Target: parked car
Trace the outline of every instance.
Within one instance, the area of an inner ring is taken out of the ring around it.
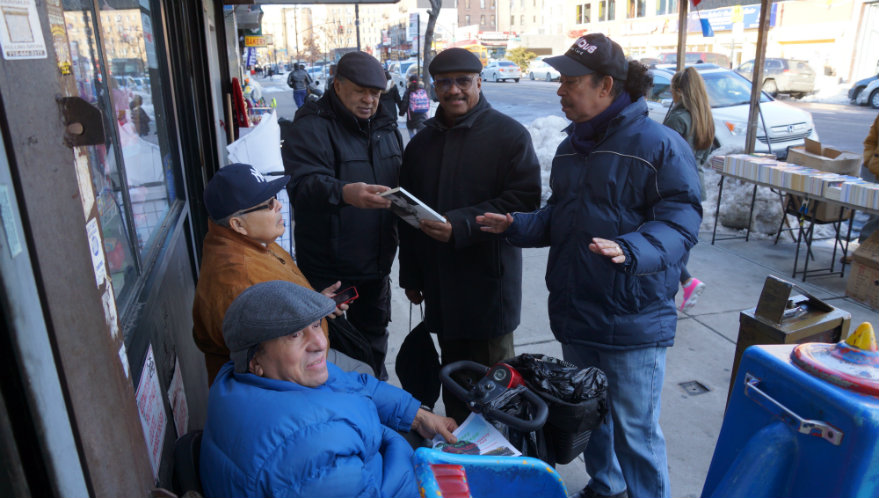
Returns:
[[[800,98],[814,91],[815,79],[815,73],[807,62],[793,59],[771,58],[766,58],[764,64],[762,90],[774,97],[779,93],[786,93],[795,98]],[[753,77],[754,61],[750,60],[734,70],[749,80]]]
[[[724,151],[731,153],[744,151],[752,83],[735,72],[712,64],[693,64],[705,82],[715,124],[716,139]],[[787,158],[787,148],[804,145],[805,137],[817,141],[818,137],[811,114],[784,103],[775,100],[765,92],[761,92],[760,106],[762,117],[758,122],[755,151],[765,153],[771,152],[781,159]],[[662,65],[652,69],[654,85],[648,97],[649,116],[656,121],[663,121],[672,103],[670,83],[676,67],[669,65]]]
[[[410,67],[417,67],[416,60],[415,58],[407,60],[393,60],[388,63],[388,71],[390,74],[401,95],[404,93],[408,82],[408,78],[407,73]]]
[[[541,79],[547,81],[559,80],[560,76],[560,72],[545,62],[544,61],[545,56],[538,56],[530,62],[528,69],[528,76],[530,80]]]
[[[721,67],[726,68],[730,67],[728,56],[724,54],[707,52],[685,52],[685,64],[707,63],[714,64]],[[668,52],[660,54],[658,63],[665,64],[677,64],[677,52]]]
[[[493,82],[512,80],[518,83],[521,77],[521,71],[518,65],[511,61],[505,60],[491,61],[483,68],[482,75],[482,79],[485,81],[495,81]]]
[[[877,75],[857,81],[848,92],[848,96],[852,103],[863,105],[867,104],[875,109],[879,109],[879,75]]]

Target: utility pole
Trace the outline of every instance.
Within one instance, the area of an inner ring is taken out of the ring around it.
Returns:
[[[297,6],[294,6],[294,25],[295,41],[296,55],[296,64],[300,63],[299,62],[299,48],[298,27],[298,22],[297,13],[298,9]]]
[[[360,25],[359,12],[359,3],[355,3],[355,16],[356,38],[356,42],[357,50],[360,51],[361,49]]]

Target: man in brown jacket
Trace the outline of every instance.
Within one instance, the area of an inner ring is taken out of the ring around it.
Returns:
[[[879,176],[879,115],[877,115],[864,142],[864,148],[863,155],[864,161],[861,170],[861,178],[871,182],[876,183]],[[872,233],[874,233],[879,225],[879,217],[870,214],[868,219],[862,228],[858,239],[859,243],[863,243]]]
[[[222,324],[227,309],[239,294],[254,284],[274,280],[285,280],[309,289],[313,289],[288,252],[274,241],[285,232],[280,202],[275,197],[286,185],[291,177],[285,176],[268,182],[253,166],[242,164],[231,164],[222,168],[212,177],[205,190],[205,202],[210,218],[208,232],[204,240],[202,261],[193,307],[193,338],[204,355],[210,385],[222,365],[231,359],[222,334]],[[328,359],[344,370],[372,371],[359,369],[364,365],[331,349]],[[320,292],[328,296],[334,295],[340,284],[336,283]],[[347,306],[343,304],[328,317],[340,316]],[[327,323],[325,319],[321,325],[327,334]]]

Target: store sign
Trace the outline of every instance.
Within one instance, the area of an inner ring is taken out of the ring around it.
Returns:
[[[37,10],[35,0],[0,0],[0,46],[5,60],[23,59],[36,59],[47,58],[47,51]]]
[[[245,47],[263,47],[267,45],[267,41],[265,36],[245,36]]]
[[[688,16],[688,21],[687,28],[688,32],[702,32],[703,30],[701,18],[708,21],[714,32],[721,31],[728,31],[733,30],[734,25],[738,23],[742,24],[744,29],[755,29],[759,27],[760,9],[760,4],[754,4],[750,5],[738,6],[709,10],[698,12],[691,12]],[[770,27],[775,26],[776,20],[777,4],[772,2],[769,23]]]

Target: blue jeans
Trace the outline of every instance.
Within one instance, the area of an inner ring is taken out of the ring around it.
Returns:
[[[307,94],[307,90],[303,89],[304,90],[294,90],[293,94],[295,105],[296,103],[297,108],[300,108],[304,105]]]
[[[661,392],[664,379],[666,347],[650,347],[627,350],[600,350],[584,346],[562,344],[564,359],[582,368],[593,366],[605,371],[608,383],[609,420],[593,431],[584,456],[586,469],[591,478],[588,486],[597,494],[612,495],[627,490],[629,498],[670,498],[668,470],[665,439],[659,425]]]

